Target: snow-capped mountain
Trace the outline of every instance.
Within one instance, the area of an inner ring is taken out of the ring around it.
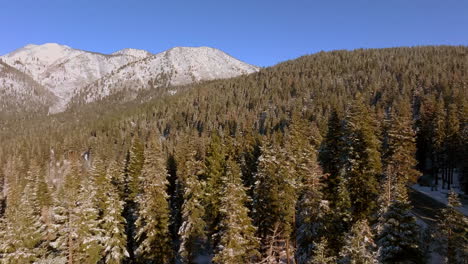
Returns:
[[[100,98],[105,97],[126,88],[132,90],[145,89],[164,86],[174,86],[209,80],[229,78],[258,71],[258,67],[247,64],[236,59],[217,49],[206,47],[177,47],[129,64],[123,67],[111,74],[97,81],[83,89],[81,96],[86,102],[90,102]]]
[[[32,78],[52,92],[59,99],[56,104],[51,106],[51,112],[57,112],[63,110],[76,91],[88,84],[131,62],[142,59],[146,51],[134,51],[130,53],[125,52],[108,55],[78,50],[62,45],[51,43],[41,45],[29,45],[1,57],[4,62],[31,76]]]
[[[30,77],[30,76],[5,63],[0,60],[0,112],[5,111],[12,112],[25,111],[47,111],[47,106],[57,102],[57,98],[49,91]]]
[[[104,54],[74,49],[67,46],[53,43],[40,45],[31,44],[0,57],[4,64],[27,76],[36,83],[35,87],[39,85],[55,98],[41,101],[48,103],[50,112],[57,112],[65,110],[72,98],[82,98],[86,103],[108,96],[125,88],[132,90],[136,90],[187,84],[200,81],[234,77],[240,75],[255,72],[259,68],[238,60],[217,49],[205,47],[194,48],[184,47],[177,47],[155,55],[147,51],[127,48],[110,54]],[[10,85],[18,77],[7,81],[8,76],[4,75],[0,80],[0,93],[7,88],[2,87],[2,83]],[[25,83],[18,82],[12,86],[23,87]],[[17,89],[26,91],[34,88],[22,87]]]
[[[126,48],[113,53],[110,55],[127,55],[142,59],[146,57],[148,57],[152,55],[150,52],[143,50],[128,48]]]

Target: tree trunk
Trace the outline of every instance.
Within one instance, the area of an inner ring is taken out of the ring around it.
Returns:
[[[441,170],[442,172],[442,189],[445,189],[446,187],[446,173],[445,168],[443,165]]]
[[[451,188],[452,181],[451,178],[451,165],[449,162],[449,165],[447,167],[447,182],[448,184],[447,189],[450,190]]]

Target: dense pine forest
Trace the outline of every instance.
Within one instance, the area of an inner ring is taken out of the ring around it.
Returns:
[[[225,80],[217,80],[179,87],[176,94],[167,93],[170,87],[148,90],[130,98],[124,92],[88,105],[75,104],[67,112],[53,115],[26,113],[0,113],[0,263],[209,263],[228,264],[251,263],[317,264],[338,263],[429,263],[436,253],[444,263],[468,263],[468,218],[458,211],[468,194],[468,47],[429,46],[422,47],[323,52],[288,61],[252,74]],[[449,195],[448,205],[438,211],[436,222],[423,225],[414,215],[408,186],[426,181],[432,184],[442,182]],[[451,191],[455,182],[465,194]]]

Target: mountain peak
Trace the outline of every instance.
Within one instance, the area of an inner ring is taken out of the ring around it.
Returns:
[[[29,44],[21,48],[16,50],[9,54],[14,54],[23,51],[28,51],[35,50],[33,51],[44,50],[60,50],[60,51],[65,50],[69,50],[73,49],[68,46],[55,43],[45,43],[43,44]]]
[[[139,58],[145,58],[150,56],[153,55],[153,54],[145,50],[128,48],[126,48],[112,53],[112,55],[127,55]]]
[[[23,47],[5,55],[1,57],[3,57],[21,61],[26,63],[31,60],[41,60],[44,64],[49,65],[62,58],[67,57],[74,55],[79,52],[65,45],[61,45],[56,43],[46,43],[41,45],[33,44],[29,44]]]
[[[31,44],[0,57],[3,62],[30,77],[42,87],[46,89],[56,97],[55,104],[49,108],[50,112],[64,111],[74,96],[82,96],[88,103],[120,91],[126,87],[133,87],[129,90],[150,89],[160,87],[183,85],[195,82],[218,79],[229,78],[258,71],[258,67],[242,62],[217,49],[205,46],[199,47],[175,47],[169,50],[156,54],[143,50],[128,48],[117,51],[108,56],[98,53],[74,49],[67,46],[55,43],[46,43],[41,45]]]

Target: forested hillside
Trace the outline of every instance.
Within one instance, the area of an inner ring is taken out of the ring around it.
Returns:
[[[460,206],[460,197],[451,191],[449,206],[441,212],[439,224],[430,230],[431,236],[415,222],[406,188],[423,176],[444,182],[445,188],[450,189],[455,177],[460,177],[461,188],[468,192],[468,47],[424,47],[322,52],[282,63],[249,75],[179,87],[176,94],[170,93],[171,87],[144,91],[131,101],[118,93],[104,99],[54,115],[0,116],[0,255],[2,263],[193,263],[208,259],[218,263],[428,263],[430,256],[428,244],[437,244],[437,251],[451,263],[465,263],[468,258],[468,219],[453,208]]]

